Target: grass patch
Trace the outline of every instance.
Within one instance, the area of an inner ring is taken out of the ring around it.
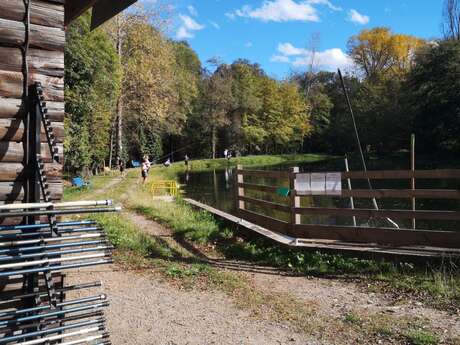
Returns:
[[[413,330],[406,335],[407,339],[411,345],[435,345],[439,344],[440,341],[438,337],[434,334],[425,330]]]

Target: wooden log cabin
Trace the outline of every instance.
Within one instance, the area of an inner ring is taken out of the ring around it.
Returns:
[[[27,160],[28,151],[32,148],[28,139],[30,103],[29,87],[38,81],[42,84],[48,115],[57,145],[59,159],[54,161],[49,149],[45,132],[41,136],[41,152],[49,185],[51,200],[60,200],[63,193],[63,176],[64,102],[64,61],[65,27],[92,6],[92,29],[97,27],[136,1],[135,0],[0,0],[0,204],[31,201],[27,194],[27,184],[31,174],[31,167]],[[11,222],[11,219],[5,219],[1,223]]]

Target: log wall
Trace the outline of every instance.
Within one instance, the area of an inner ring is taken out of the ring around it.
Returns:
[[[26,39],[26,27],[24,20],[26,10],[24,0],[0,0],[0,203],[22,202],[24,197],[24,181],[28,173],[24,165],[25,115],[23,96],[23,82],[25,77],[23,69],[24,63],[21,49]],[[63,190],[62,175],[64,125],[64,47],[65,41],[64,18],[64,0],[31,0],[30,16],[29,47],[27,58],[28,68],[28,84],[30,85],[39,80],[42,84],[49,114],[58,144],[60,156],[60,163],[52,162],[44,133],[42,133],[42,153],[45,163],[45,169],[50,183],[51,199],[56,200],[61,199]]]

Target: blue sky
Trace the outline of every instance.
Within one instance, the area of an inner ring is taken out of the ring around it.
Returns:
[[[442,17],[442,8],[443,0],[174,0],[174,23],[170,33],[172,38],[187,40],[203,62],[212,57],[219,57],[225,62],[230,63],[240,57],[259,63],[272,77],[283,78],[292,70],[305,68],[311,57],[309,42],[315,34],[319,36],[317,53],[315,57],[318,69],[335,70],[338,66],[346,69],[349,64],[346,48],[348,38],[363,29],[378,26],[389,26],[395,32],[414,35],[428,39],[439,37]]]

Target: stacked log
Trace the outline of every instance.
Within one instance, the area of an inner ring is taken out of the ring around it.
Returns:
[[[24,201],[24,181],[28,175],[24,160],[26,131],[24,122],[26,115],[23,93],[25,75],[22,49],[27,36],[25,19],[26,9],[24,0],[0,0],[0,202],[19,202]],[[52,161],[44,132],[42,132],[42,153],[45,163],[45,170],[48,176],[52,200],[59,200],[63,195],[62,174],[64,126],[64,46],[65,42],[64,19],[64,0],[32,0],[30,6],[29,47],[27,56],[28,74],[27,72],[28,86],[36,82],[41,82],[43,88],[49,115],[58,145],[60,157],[59,163]]]

